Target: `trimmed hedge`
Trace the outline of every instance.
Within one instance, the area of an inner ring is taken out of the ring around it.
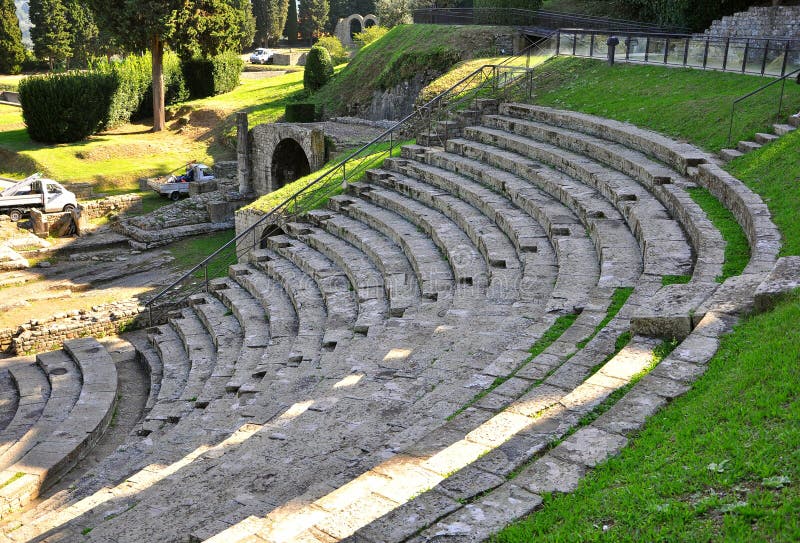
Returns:
[[[240,56],[232,52],[228,52],[208,59],[202,58],[196,58],[183,61],[181,67],[188,91],[193,98],[203,98],[229,92],[239,85],[241,72],[243,68],[243,62]]]
[[[333,75],[334,69],[331,57],[327,49],[321,46],[315,45],[308,54],[304,71],[304,88],[310,91],[314,91],[325,85]]]
[[[298,123],[313,122],[317,120],[315,104],[311,103],[296,103],[292,104],[287,104],[285,110],[285,122],[294,122]]]
[[[19,85],[20,100],[23,108],[23,117],[30,136],[33,140],[46,143],[64,143],[82,140],[100,129],[106,119],[117,84],[113,74],[93,72],[84,73],[76,72],[30,77],[22,80]]]

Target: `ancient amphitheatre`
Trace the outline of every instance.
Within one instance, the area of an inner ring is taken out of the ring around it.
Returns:
[[[269,205],[251,204],[236,212],[236,238],[217,260],[171,285],[166,279],[119,311],[138,318],[121,336],[67,339],[60,350],[1,359],[3,402],[0,406],[0,541],[431,542],[562,540],[565,534],[533,528],[516,540],[507,525],[550,515],[573,493],[579,500],[599,485],[622,487],[612,470],[646,447],[647,432],[667,424],[700,396],[755,343],[747,328],[772,315],[797,315],[800,269],[794,227],[768,186],[771,163],[796,172],[798,93],[786,81],[789,110],[775,123],[772,100],[753,109],[755,140],[724,145],[727,117],[711,128],[692,118],[659,131],[635,115],[637,107],[600,114],[578,100],[581,87],[623,74],[656,87],[675,70],[697,85],[722,85],[733,56],[729,37],[673,36],[651,51],[654,29],[628,30],[648,42],[643,53],[628,41],[614,68],[604,65],[609,28],[563,31],[529,49],[546,58],[530,61],[526,40],[517,40],[515,57],[473,61],[477,77],[453,76],[455,87],[424,107],[420,99],[405,123],[384,125],[343,118],[308,126],[240,130],[236,162],[228,162],[217,192],[201,193],[128,222],[114,233],[139,243],[121,267],[141,266],[137,289],[154,278],[148,263],[161,245],[148,229],[231,229],[230,213],[258,184]],[[791,541],[797,537],[797,435],[788,430],[769,469],[748,464],[742,457],[761,455],[745,436],[729,450],[698,446],[697,458],[664,457],[687,472],[699,466],[698,481],[649,506],[656,526],[681,506],[691,507],[717,540],[745,540],[734,516],[749,528],[757,539]],[[324,162],[309,151],[324,133],[338,135],[346,151],[306,178],[311,186],[298,196],[273,182],[277,170],[304,168],[258,156],[262,139],[292,140],[315,166]],[[793,42],[786,41],[780,62],[755,38],[746,45],[764,58],[747,92],[800,68]],[[618,540],[657,539],[658,531],[637,532],[622,512],[609,511],[574,540],[614,537]],[[796,427],[797,395],[774,395],[781,408],[764,416],[765,429],[783,417]],[[764,344],[785,333],[787,357],[796,356],[796,323],[765,330]],[[689,437],[676,428],[653,455]],[[769,509],[781,520],[760,531]],[[709,134],[705,140],[678,136],[682,131]],[[787,367],[783,378],[797,383],[797,368]],[[730,412],[741,413],[736,397],[728,397]],[[533,25],[514,32],[544,33]],[[748,76],[730,75],[733,87]],[[350,150],[372,141],[346,161]],[[667,529],[662,540],[679,538]],[[730,250],[739,238],[739,257]]]

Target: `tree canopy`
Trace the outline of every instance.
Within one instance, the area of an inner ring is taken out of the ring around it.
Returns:
[[[285,27],[288,13],[289,0],[253,0],[253,10],[256,20],[256,42],[260,45],[264,46],[269,45],[275,45],[282,35]]]
[[[242,29],[233,0],[120,0],[114,3],[103,0],[88,0],[100,28],[117,38],[120,44],[133,51],[148,49],[152,54],[153,86],[153,130],[157,131],[165,129],[163,63],[164,48],[167,43],[183,55],[213,55],[227,49],[235,49],[242,41]]]
[[[22,63],[25,57],[24,50],[22,43],[22,36],[13,0],[0,0],[0,73],[15,74],[20,72]]]
[[[41,59],[48,59],[51,71],[57,62],[65,60],[72,55],[70,28],[66,7],[61,0],[31,0],[29,6],[29,13],[32,25],[31,32],[31,38],[33,42],[35,55]]]
[[[328,0],[301,0],[300,4],[299,19],[302,33],[305,38],[310,39],[319,37],[323,32],[328,21],[329,8],[329,4]]]

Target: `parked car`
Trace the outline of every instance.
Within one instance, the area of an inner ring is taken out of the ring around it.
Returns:
[[[185,174],[179,176],[169,175],[166,179],[162,178],[148,180],[148,186],[153,190],[161,195],[169,198],[174,201],[178,200],[182,194],[185,195],[189,193],[189,183],[196,182],[207,181],[215,179],[213,169],[203,164],[191,163],[187,165]]]
[[[273,51],[269,49],[263,48],[258,48],[250,55],[250,62],[254,64],[268,64],[272,59],[273,55]]]
[[[35,174],[5,189],[0,192],[0,213],[9,215],[12,221],[18,221],[33,208],[41,209],[44,213],[66,212],[75,209],[78,205],[75,195],[53,180],[42,178],[40,174]]]

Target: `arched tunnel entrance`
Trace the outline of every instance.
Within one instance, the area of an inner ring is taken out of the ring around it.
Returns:
[[[364,19],[364,28],[366,29],[374,26],[378,23],[373,19],[369,17]]]
[[[363,28],[361,23],[358,19],[354,18],[350,22],[350,34],[351,40],[355,39],[355,34],[362,32]]]
[[[271,172],[271,178],[273,181],[273,190],[277,190],[285,185],[311,173],[311,170],[308,157],[300,144],[293,139],[288,138],[279,142],[275,149],[272,157]]]

